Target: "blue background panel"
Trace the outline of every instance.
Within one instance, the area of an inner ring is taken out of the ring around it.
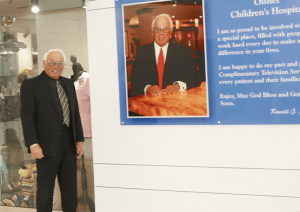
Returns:
[[[293,77],[300,78],[300,72],[294,74],[262,75],[262,70],[267,71],[281,71],[300,70],[298,61],[300,50],[298,40],[300,40],[300,33],[288,38],[286,34],[300,31],[296,24],[300,24],[300,2],[296,0],[274,1],[274,4],[261,4],[263,1],[255,0],[204,0],[206,41],[207,78],[209,98],[209,117],[203,118],[127,118],[127,104],[126,99],[127,95],[125,74],[126,72],[123,37],[124,38],[122,6],[131,3],[155,2],[153,1],[135,1],[124,0],[122,1],[116,1],[116,12],[117,32],[119,71],[120,99],[121,123],[125,125],[186,125],[215,124],[299,124],[300,102],[300,96],[291,97],[291,92],[300,93],[299,81],[291,82],[280,82],[280,78],[289,78]],[[220,72],[225,73],[234,73],[235,71],[239,73],[248,72],[258,72],[259,76],[249,77],[251,76],[220,77]],[[220,51],[245,51],[245,49],[249,50],[252,54],[233,55],[220,55]],[[264,83],[235,84],[236,80],[259,80],[263,79]],[[261,11],[262,15],[236,18],[236,14],[248,14]],[[295,40],[295,44],[274,45],[274,41],[280,42],[290,40]],[[236,70],[232,69],[233,64],[235,66],[247,65],[247,70]],[[292,25],[291,29],[281,28],[270,30],[270,26],[281,26]],[[225,37],[236,37],[239,36],[239,40],[221,41]],[[273,49],[277,49],[281,52],[271,53],[266,53],[266,48]],[[219,98],[222,95],[234,95],[234,99]],[[245,29],[247,28],[252,29],[252,31],[238,33],[238,29]],[[220,81],[232,81],[233,85],[220,84]],[[253,54],[254,50],[265,50],[263,54]],[[286,111],[286,114],[272,114],[272,111]],[[279,64],[284,62],[286,67],[279,67],[275,68],[274,64]],[[271,79],[277,78],[279,82],[266,82],[268,78]],[[245,46],[249,43],[256,43],[260,43],[260,46]],[[287,63],[296,63],[296,67],[287,67]],[[233,43],[245,45],[243,47],[233,47]],[[260,67],[265,64],[273,64],[274,67]],[[272,36],[270,37],[259,37],[259,33]],[[276,94],[277,97],[262,97],[270,94]],[[220,48],[220,45],[228,45],[232,48]],[[286,35],[282,37],[274,37],[277,33]],[[284,94],[288,93],[288,97],[278,97],[282,93]],[[243,95],[248,95],[248,99],[236,97]],[[219,70],[225,66],[230,67],[229,70]],[[271,42],[271,45],[262,45],[263,42]],[[256,39],[247,39],[247,36],[254,36]],[[228,30],[228,33],[221,34],[222,30]],[[223,106],[220,104],[234,104],[231,106]],[[289,14],[284,13],[289,10],[293,12]],[[282,13],[275,14],[276,9]],[[254,68],[250,68],[249,65],[254,65]],[[246,38],[241,41],[241,37]]]

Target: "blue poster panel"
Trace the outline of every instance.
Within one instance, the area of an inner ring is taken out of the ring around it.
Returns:
[[[121,123],[126,124],[241,124],[298,124],[300,111],[300,91],[299,84],[300,78],[299,49],[300,39],[300,2],[296,0],[210,0],[192,1],[188,0],[176,1],[128,1],[116,1],[116,10],[118,45]],[[162,44],[152,50],[153,56],[145,53],[147,46],[161,43],[168,43],[163,75],[159,71],[159,50]],[[169,14],[173,26],[163,25],[161,18],[156,17],[161,14]],[[176,49],[170,48],[174,45],[182,47],[180,55],[171,56]],[[151,93],[152,85],[157,85],[158,89]],[[192,62],[194,72],[187,69]],[[151,76],[149,71],[152,66],[155,70]],[[167,76],[172,76],[170,81]],[[163,83],[159,86],[160,79]],[[186,61],[192,61],[189,65]],[[166,68],[172,66],[171,70]],[[151,81],[152,76],[155,80]]]

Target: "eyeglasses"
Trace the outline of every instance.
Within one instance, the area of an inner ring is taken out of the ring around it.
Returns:
[[[154,32],[156,33],[160,33],[162,29],[163,34],[164,33],[169,33],[170,32],[170,28],[163,28],[157,27],[153,27]]]
[[[44,60],[51,66],[55,66],[56,63],[58,66],[59,67],[63,67],[65,63],[64,62],[60,62],[50,61]]]

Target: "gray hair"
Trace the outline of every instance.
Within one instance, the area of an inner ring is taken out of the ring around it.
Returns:
[[[170,16],[171,15],[165,14],[161,14],[157,16],[153,19],[152,24],[152,30],[154,28],[154,24],[157,18],[158,19],[160,17],[164,17],[168,18],[170,24],[171,30],[172,32],[173,30],[173,22]]]
[[[66,57],[64,51],[60,49],[53,49],[49,50],[46,54],[45,52],[44,59],[45,60],[47,60],[47,56],[48,56],[50,52],[56,52],[60,53],[63,57],[63,61],[66,62]]]

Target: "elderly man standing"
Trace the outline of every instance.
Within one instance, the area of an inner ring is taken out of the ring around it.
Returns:
[[[135,62],[134,62],[132,74],[132,88],[138,95],[147,94],[155,95],[175,93],[176,92],[192,88],[197,86],[197,71],[195,65],[195,60],[191,56],[191,50],[181,44],[175,43],[169,40],[172,38],[173,24],[171,17],[167,14],[160,14],[152,21],[152,30],[154,42],[145,45],[138,48]]]
[[[76,174],[77,168],[76,155],[79,159],[83,153],[83,144],[84,138],[75,90],[73,82],[69,79],[60,76],[63,70],[66,59],[64,52],[58,49],[54,49],[49,51],[45,54],[43,63],[45,70],[37,77],[25,80],[21,87],[21,117],[25,141],[28,151],[36,161],[37,165],[37,212],[52,212],[54,182],[57,175],[62,197],[62,207],[64,212],[75,212],[77,204],[77,185]]]

